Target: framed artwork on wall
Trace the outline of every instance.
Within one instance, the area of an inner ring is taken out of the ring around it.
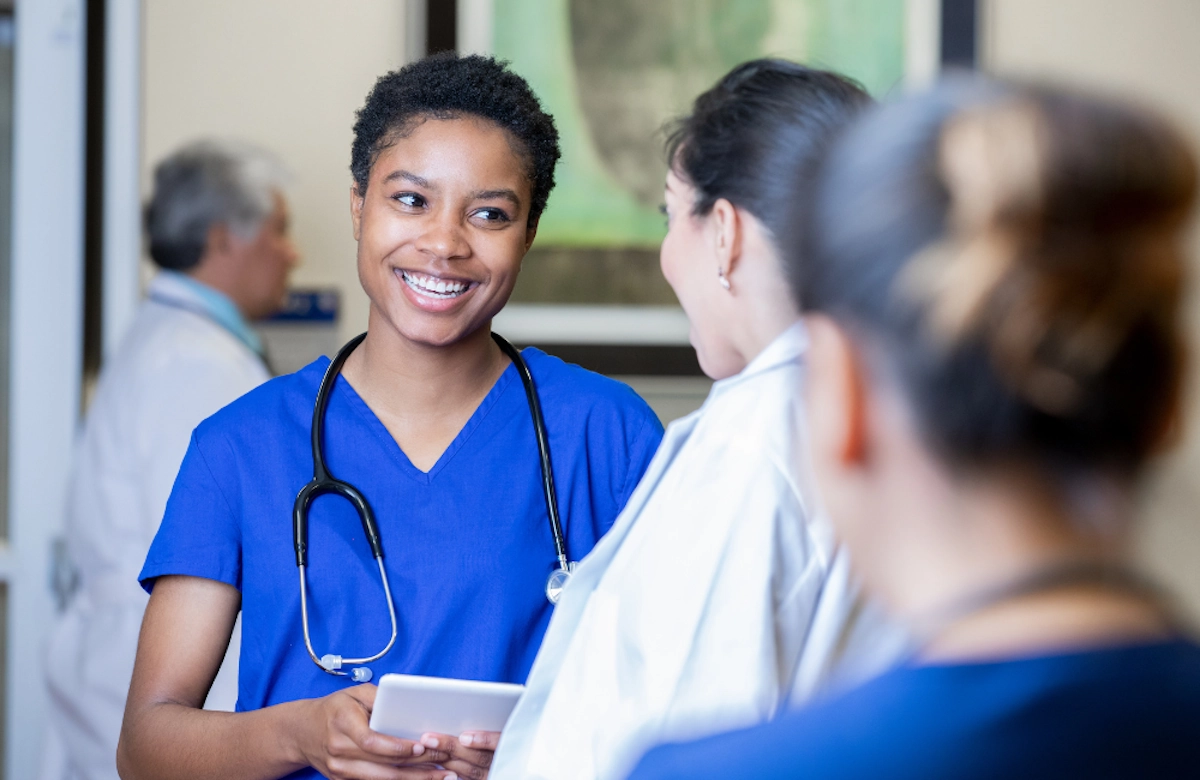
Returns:
[[[659,212],[665,168],[661,150],[663,125],[686,112],[694,98],[739,62],[771,54],[836,69],[855,77],[875,95],[886,93],[904,80],[905,0],[555,0],[492,0],[492,52],[528,79],[555,118],[564,141],[558,186],[539,230],[539,241],[555,246],[656,248],[664,230]]]

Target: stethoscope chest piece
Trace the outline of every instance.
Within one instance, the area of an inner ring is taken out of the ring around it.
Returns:
[[[561,597],[562,592],[568,582],[572,576],[576,567],[576,563],[572,562],[565,568],[559,568],[552,572],[547,580],[546,587],[546,596],[549,602],[553,605],[557,605]]]

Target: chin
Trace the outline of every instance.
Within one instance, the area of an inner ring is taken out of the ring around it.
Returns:
[[[698,362],[703,373],[711,379],[717,381],[730,377],[740,372],[739,368],[730,361],[717,358],[710,352],[697,345],[693,345],[696,352]]]
[[[402,318],[388,318],[394,331],[409,342],[435,348],[450,347],[465,340],[486,326],[487,322],[478,323],[457,319],[446,321],[429,321],[430,318],[409,316]]]
[[[438,333],[430,333],[404,334],[406,339],[412,343],[436,349],[442,349],[451,347],[463,341],[470,334],[457,332],[450,334]]]
[[[736,371],[723,370],[723,368],[712,366],[700,357],[699,362],[702,372],[710,379],[717,381],[730,377],[737,373]]]

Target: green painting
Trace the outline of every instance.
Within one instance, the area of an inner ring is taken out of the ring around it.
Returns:
[[[904,60],[905,0],[493,0],[493,51],[528,79],[559,126],[563,150],[556,189],[539,227],[539,246],[649,249],[658,246],[665,229],[658,211],[665,167],[661,152],[663,123],[686,112],[692,100],[734,65],[760,56],[780,56],[846,73],[880,96],[902,81]]]

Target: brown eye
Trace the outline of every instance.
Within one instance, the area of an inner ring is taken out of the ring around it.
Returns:
[[[512,221],[508,214],[501,209],[497,208],[484,208],[475,212],[475,215],[481,218],[484,222],[500,224]]]
[[[393,196],[393,200],[411,208],[423,208],[426,204],[425,199],[420,194],[409,192],[404,192]]]

